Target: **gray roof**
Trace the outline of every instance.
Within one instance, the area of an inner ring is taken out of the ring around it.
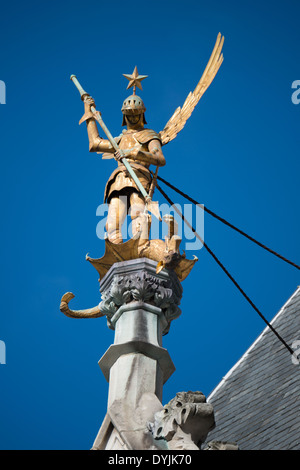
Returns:
[[[300,286],[272,320],[271,324],[289,345],[293,347],[296,358],[292,356],[271,330],[267,327],[238,362],[228,373],[208,397],[208,401],[214,406],[216,427],[208,436],[207,441],[214,440],[236,442],[241,450],[300,450],[300,365],[298,359],[300,360]]]

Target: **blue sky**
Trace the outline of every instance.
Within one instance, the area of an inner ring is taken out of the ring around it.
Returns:
[[[1,205],[1,296],[0,339],[6,343],[6,365],[0,365],[0,448],[5,449],[89,449],[105,416],[108,385],[97,363],[113,340],[113,332],[107,328],[105,319],[72,320],[59,312],[60,297],[67,291],[75,292],[72,308],[89,308],[100,301],[98,274],[85,259],[86,252],[95,258],[103,256],[105,243],[96,236],[96,209],[102,201],[104,185],[115,164],[89,152],[85,126],[77,126],[84,108],[69,76],[76,73],[86,90],[90,92],[113,135],[121,132],[121,104],[128,94],[123,73],[131,73],[136,64],[140,73],[148,75],[140,95],[145,102],[148,127],[160,132],[178,105],[182,105],[189,91],[195,87],[206,65],[219,31],[225,36],[224,61],[216,78],[199,103],[183,131],[163,149],[168,164],[160,170],[160,175],[248,233],[299,264],[299,142],[300,106],[291,102],[293,80],[300,80],[300,59],[299,2],[223,1],[156,1],[134,4],[118,1],[29,2],[12,1],[1,6],[1,55],[0,78],[6,85],[6,105],[0,105]],[[183,283],[182,316],[173,323],[163,342],[177,369],[165,386],[163,402],[167,403],[178,391],[199,390],[208,395],[266,326],[204,249],[196,253],[199,260],[191,274]],[[299,284],[299,272],[205,215],[205,240],[270,321]],[[170,197],[180,204],[185,202],[169,190]],[[164,202],[157,191],[155,199]]]

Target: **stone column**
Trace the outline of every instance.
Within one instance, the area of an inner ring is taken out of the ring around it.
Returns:
[[[108,413],[113,418],[115,427],[126,427],[131,430],[135,426],[127,421],[135,418],[128,418],[137,411],[143,397],[155,396],[161,404],[163,385],[175,370],[174,365],[167,350],[162,346],[162,336],[168,332],[172,321],[182,313],[178,307],[182,294],[182,287],[173,271],[163,270],[157,274],[156,269],[157,263],[147,258],[141,258],[133,260],[115,263],[102,280],[100,286],[102,297],[100,308],[106,315],[109,328],[115,330],[114,344],[110,346],[99,362],[100,368],[109,382]]]

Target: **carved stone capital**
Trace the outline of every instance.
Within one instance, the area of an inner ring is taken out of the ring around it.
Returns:
[[[168,333],[170,327],[171,321],[179,317],[181,313],[179,306],[182,295],[182,288],[180,283],[174,273],[165,270],[157,274],[156,271],[156,263],[151,260],[142,257],[141,259],[117,263],[111,268],[102,281],[100,285],[100,290],[102,298],[99,308],[107,317],[109,327],[114,329],[114,325],[112,319],[118,310],[125,305],[136,302],[143,302],[159,308],[165,316],[166,324],[162,334]]]

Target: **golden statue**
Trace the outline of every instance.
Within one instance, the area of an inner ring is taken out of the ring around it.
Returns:
[[[124,75],[131,80],[128,87],[134,86],[133,94],[125,100],[122,107],[123,119],[122,126],[127,126],[120,136],[115,139],[120,150],[115,150],[109,140],[100,138],[94,115],[90,109],[96,105],[92,97],[87,97],[84,102],[85,113],[80,122],[86,121],[89,141],[89,152],[103,153],[103,159],[114,158],[118,161],[118,166],[111,175],[105,187],[104,202],[108,203],[108,213],[106,227],[109,242],[119,244],[123,242],[121,228],[127,214],[129,211],[132,221],[132,233],[133,237],[138,235],[143,238],[141,218],[145,211],[145,198],[141,193],[139,188],[132,178],[122,161],[124,155],[119,151],[123,150],[127,160],[145,190],[149,192],[152,180],[149,169],[149,165],[162,166],[166,164],[161,148],[162,144],[160,136],[152,130],[143,128],[146,123],[145,116],[146,109],[142,100],[135,92],[136,86],[142,89],[140,81],[147,76],[138,75],[136,66],[132,75]]]
[[[194,92],[190,92],[182,108],[177,108],[175,112],[162,131],[158,133],[150,129],[145,129],[145,106],[141,98],[136,95],[136,86],[142,90],[141,82],[148,76],[138,74],[136,66],[132,75],[123,74],[129,81],[127,89],[133,86],[133,94],[125,100],[122,107],[123,119],[122,126],[127,126],[127,130],[123,131],[115,140],[119,148],[123,150],[123,154],[116,150],[110,141],[99,136],[95,115],[91,108],[95,109],[95,102],[89,95],[84,99],[85,113],[79,123],[86,121],[89,141],[89,152],[103,153],[103,158],[115,158],[118,162],[118,166],[109,179],[105,189],[104,199],[109,205],[106,227],[108,240],[116,244],[122,243],[121,227],[129,211],[132,219],[132,233],[134,238],[138,233],[143,237],[141,214],[145,213],[145,198],[141,193],[122,161],[124,154],[147,193],[150,191],[152,179],[149,169],[149,165],[154,165],[158,168],[166,164],[162,150],[162,146],[173,140],[186,123],[196,105],[214,78],[223,60],[222,49],[224,39],[219,33],[213,52],[205,70]],[[122,195],[127,197],[120,199]],[[128,203],[123,202],[126,199]]]
[[[124,100],[121,111],[123,115],[122,125],[127,127],[118,137],[113,138],[103,121],[100,112],[96,110],[95,101],[89,94],[85,92],[74,75],[70,77],[78,89],[84,102],[84,114],[79,123],[86,122],[89,141],[89,151],[103,154],[102,159],[116,158],[118,165],[109,178],[104,191],[104,201],[108,203],[108,214],[106,224],[107,237],[105,241],[105,253],[103,257],[98,259],[87,258],[97,270],[101,279],[115,262],[146,257],[158,262],[157,272],[166,267],[174,270],[180,281],[184,280],[191,270],[197,259],[187,260],[184,253],[180,255],[179,248],[181,240],[176,231],[174,219],[171,215],[164,217],[164,221],[168,224],[168,235],[165,240],[157,239],[153,240],[149,239],[151,220],[150,212],[161,220],[157,203],[153,202],[152,198],[156,183],[158,168],[166,164],[165,158],[162,151],[162,147],[175,138],[191,115],[195,107],[215,77],[223,61],[222,49],[224,38],[219,32],[212,54],[200,80],[194,91],[189,93],[182,107],[178,107],[161,132],[157,133],[151,129],[145,128],[146,121],[145,116],[146,108],[141,98],[136,95],[136,87],[142,90],[141,82],[148,76],[139,75],[136,66],[132,74],[123,74],[129,81],[127,89],[133,87],[133,94]],[[121,228],[128,213],[132,220],[132,238],[128,241],[123,243]],[[74,294],[66,293],[62,300],[62,311],[70,316],[86,316],[84,311],[71,311],[67,304]],[[96,121],[100,124],[106,135],[107,139],[100,137]],[[155,172],[150,171],[150,165],[157,167]],[[98,316],[100,312],[96,311],[87,313]]]

